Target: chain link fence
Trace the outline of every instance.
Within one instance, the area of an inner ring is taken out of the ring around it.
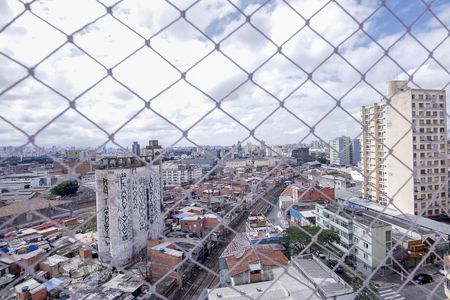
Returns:
[[[48,294],[73,299],[121,299],[228,298],[273,299],[291,292],[291,299],[331,299],[330,295],[361,299],[445,299],[446,276],[437,275],[448,253],[448,193],[447,130],[445,90],[450,82],[448,47],[450,6],[444,1],[359,1],[190,1],[83,1],[6,1],[0,4],[0,114],[2,143],[15,144],[0,159],[5,175],[12,159],[32,149],[66,171],[59,181],[76,180],[79,184],[78,198],[48,199],[48,189],[39,191],[27,200],[10,204],[6,199],[8,191],[2,191],[1,239],[1,298],[38,296],[43,284]],[[354,198],[337,201],[336,169],[323,167],[320,176],[289,158],[277,144],[285,133],[296,148],[314,139],[330,148],[339,157],[346,156],[354,141],[361,139],[362,167],[356,169],[364,187],[362,196],[390,205],[379,206]],[[191,184],[176,188],[168,201],[168,187],[157,184],[167,157],[178,147],[192,146],[213,162]],[[112,239],[116,230],[128,232],[126,226],[143,226],[153,239],[137,236],[134,245],[123,238],[111,252],[121,253],[122,245],[149,249],[135,253],[131,263],[103,259],[99,240]],[[49,145],[96,145],[91,153],[103,153],[104,160],[97,167],[95,180],[82,173],[86,160],[64,161]],[[321,202],[312,206],[315,227],[294,221],[297,202],[279,203],[287,190],[288,196],[303,199],[315,193]],[[215,208],[213,180],[226,179],[232,191],[235,178],[247,179],[240,192],[230,194],[234,204],[222,210]],[[265,168],[245,165],[262,157],[251,150],[243,165],[231,166],[247,143],[256,143],[277,160]],[[162,140],[165,148],[147,148],[151,153],[142,156],[128,148],[132,141],[142,137]],[[153,218],[150,225],[137,217],[121,216],[117,227],[95,224],[127,209],[136,209],[141,217]],[[410,89],[416,98],[418,118],[395,100]],[[275,223],[269,236],[281,238],[275,243],[268,242],[251,223],[270,220]],[[390,115],[401,124],[391,140],[379,133],[393,126],[380,120]],[[128,196],[110,182],[119,176],[129,177]],[[351,142],[341,147],[328,141],[341,134],[352,135]],[[333,195],[320,187],[325,174],[333,176]],[[199,219],[212,221],[201,234],[192,227]],[[47,244],[33,234],[43,231],[57,240]],[[425,219],[418,216],[440,216],[441,230]],[[385,93],[385,82],[399,78],[393,91]],[[400,173],[388,191],[383,178]],[[233,145],[214,153],[208,143]],[[125,163],[139,171],[113,171]],[[113,154],[129,157],[121,161],[106,152],[111,147],[117,148]],[[31,241],[41,247],[19,253]],[[57,228],[59,236],[51,235],[42,224]],[[165,200],[148,210],[144,201],[153,201]],[[172,221],[183,229],[176,234],[170,231]],[[432,177],[425,167],[438,170],[439,178]],[[426,273],[431,273],[434,283],[425,285]],[[151,185],[145,199],[139,188]],[[414,192],[407,198],[403,192],[414,185]],[[106,206],[100,205],[102,197],[110,199]],[[31,277],[38,285],[29,287]],[[422,201],[413,197],[424,194]]]

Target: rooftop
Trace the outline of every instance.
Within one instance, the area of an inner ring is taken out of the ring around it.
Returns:
[[[123,292],[128,293],[133,293],[143,285],[142,281],[136,279],[124,274],[119,274],[103,285],[103,287],[108,288],[117,289]]]
[[[258,299],[270,300],[273,299],[285,300],[298,299],[303,299],[318,300],[322,298],[314,292],[314,286],[301,274],[297,270],[294,266],[289,265],[286,270],[283,268],[277,268],[273,270],[276,281],[267,281],[230,287],[226,287],[208,290],[207,291],[208,299],[212,300],[229,299],[237,300]]]
[[[168,242],[164,242],[164,243],[159,244],[152,247],[152,250],[156,250],[167,254],[172,256],[181,257],[182,257],[183,253],[181,251],[174,249],[168,247],[173,243]]]
[[[264,267],[277,267],[284,266],[288,265],[289,261],[282,251],[265,248],[247,248],[244,252],[233,255],[226,258],[227,265],[231,276],[234,276],[247,271],[251,270],[251,264],[259,264]]]
[[[334,296],[343,295],[353,294],[354,292],[352,288],[336,274],[316,258],[313,256],[306,256],[300,257],[298,256],[292,259],[293,263],[297,266],[299,270],[314,286],[318,288],[319,293],[323,295],[327,298],[330,298]]]
[[[329,203],[324,205],[320,205],[325,209],[345,218],[353,221],[365,226],[369,226],[372,228],[389,226],[389,224],[380,220],[379,219],[367,214],[367,212],[359,209],[354,209],[346,206]]]
[[[50,266],[54,266],[60,263],[64,262],[69,261],[69,258],[57,254],[49,256],[42,262],[47,264]]]
[[[386,207],[375,202],[355,197],[346,200],[347,203],[351,203],[363,209],[367,210],[367,213],[372,215],[376,213],[376,215],[383,211],[383,213],[378,217],[381,218],[386,222],[394,224],[405,228],[409,228],[413,227],[414,231],[429,230],[434,231],[446,235],[450,235],[450,225],[442,222],[440,222],[427,218],[406,213],[401,212],[397,209],[389,207]]]
[[[234,255],[237,253],[244,252],[249,246],[250,248],[250,243],[246,237],[245,233],[238,233],[234,238],[228,245],[223,252],[222,251],[221,257],[225,257],[229,256]]]
[[[16,285],[15,288],[15,289],[17,293],[21,293],[23,289],[24,288],[30,290],[31,290],[40,286],[40,283],[38,282],[33,278],[26,281]]]

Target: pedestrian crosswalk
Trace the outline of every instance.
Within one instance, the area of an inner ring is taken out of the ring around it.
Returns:
[[[396,289],[389,288],[379,289],[378,293],[381,299],[390,300],[402,300],[407,299],[405,298],[407,297],[403,296],[396,291]]]

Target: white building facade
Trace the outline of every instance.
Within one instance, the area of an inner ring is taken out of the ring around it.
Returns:
[[[161,212],[161,180],[157,168],[146,166],[148,167],[122,168],[96,170],[95,177],[97,190],[96,194],[97,218],[98,249],[99,257],[104,261],[108,261],[120,267],[130,262],[138,255],[145,254],[148,238],[156,239],[160,237],[163,227]]]
[[[447,213],[449,207],[448,198],[447,124],[446,101],[446,90],[418,89],[409,88],[406,81],[393,81],[389,83],[387,98],[391,100],[389,106],[384,102],[376,103],[370,106],[362,107],[361,114],[361,122],[365,128],[362,135],[362,164],[363,174],[369,178],[363,184],[363,197],[387,205],[391,200],[399,210],[405,213],[428,216],[435,216]]]
[[[162,166],[162,172],[161,170],[163,186],[168,187],[180,186],[192,183],[196,180],[202,177],[203,171],[200,165],[179,164],[173,163],[164,163]]]
[[[390,266],[392,263],[390,257],[386,258],[392,246],[392,226],[384,221],[376,220],[371,216],[356,212],[350,212],[341,207],[330,204],[324,205],[316,204],[316,225],[322,228],[330,229],[338,233],[340,237],[340,243],[333,243],[333,247],[345,254],[355,262],[357,270],[367,275],[369,275],[381,265],[380,270],[383,271],[383,266]],[[352,250],[349,249],[354,246]]]
[[[352,144],[350,137],[342,136],[334,139],[330,141],[330,164],[340,166],[349,166],[352,162],[351,148]]]

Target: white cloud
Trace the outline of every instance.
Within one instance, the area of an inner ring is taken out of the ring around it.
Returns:
[[[279,102],[250,81],[247,75],[220,52],[215,51],[201,62],[196,63],[214,49],[214,44],[182,18],[150,39],[151,45],[158,53],[147,47],[143,38],[149,38],[180,16],[180,12],[165,1],[155,1],[150,5],[141,1],[125,0],[113,8],[113,14],[140,34],[136,34],[108,15],[74,35],[74,42],[109,68],[115,65],[137,49],[143,48],[114,68],[112,75],[146,100],[153,98],[151,107],[164,118],[146,108],[116,134],[116,141],[127,147],[133,140],[159,139],[163,145],[170,145],[182,137],[182,133],[163,118],[186,130],[216,106],[214,101],[227,96],[220,105],[223,110],[251,129],[268,117],[256,130],[256,136],[269,144],[296,143],[310,134],[309,129],[282,107],[269,117],[279,106]],[[321,87],[337,98],[344,96],[341,104],[351,115],[358,117],[360,106],[377,101],[386,88],[386,82],[404,75],[402,69],[415,74],[414,81],[422,87],[443,88],[450,80],[450,75],[445,69],[450,69],[450,43],[447,39],[432,53],[442,66],[430,59],[418,70],[419,65],[428,58],[428,52],[409,36],[402,38],[390,51],[391,57],[397,61],[401,68],[384,55],[384,50],[363,33],[359,32],[348,38],[359,26],[333,2],[321,9],[327,1],[308,0],[288,1],[304,18],[310,19],[310,26],[330,42],[331,46],[309,28],[305,28],[292,37],[306,22],[282,1],[275,1],[260,9],[257,1],[235,1],[235,4],[249,14],[258,10],[251,18],[253,24],[272,40],[275,45],[247,23],[220,44],[220,50],[248,72],[255,72],[252,80],[280,99],[287,98],[284,104],[297,117],[312,125],[335,106],[335,102]],[[53,117],[68,106],[68,102],[30,78],[7,92],[1,93],[25,74],[26,70],[0,54],[0,74],[8,74],[0,78],[0,114],[30,133],[36,132]],[[36,68],[35,76],[73,100],[106,74],[106,70],[73,45],[67,44]],[[0,51],[30,67],[66,41],[66,37],[29,13],[25,14],[0,33]],[[110,133],[116,130],[144,106],[144,102],[108,77],[77,100],[77,108]],[[218,43],[245,21],[245,17],[226,1],[201,1],[187,10],[186,18]],[[43,145],[58,144],[99,146],[108,136],[71,109],[43,131],[36,140]],[[31,5],[32,10],[65,32],[71,33],[107,10],[101,4],[85,0],[82,5],[77,1],[68,1],[67,6],[55,1],[39,1]],[[234,144],[248,136],[248,131],[217,108],[189,131],[189,137],[199,144]],[[359,125],[342,110],[335,110],[317,125],[316,133],[326,141],[342,133],[355,137],[360,131]],[[428,49],[432,49],[448,37],[448,30],[435,20],[423,19],[411,31]],[[377,14],[364,23],[364,29],[375,37],[383,47],[389,47],[401,36],[401,32],[383,32],[382,14]],[[340,0],[340,4],[359,21],[365,20],[378,5],[373,1]],[[0,132],[0,138],[3,144],[19,144],[25,137],[5,123]],[[0,6],[0,27],[24,8],[3,1]],[[334,46],[340,44],[339,53],[364,75],[369,84],[361,82],[351,91],[347,91],[361,80],[361,75],[334,52]],[[313,79],[320,87],[309,81],[290,95],[308,76],[287,59],[284,55],[308,72],[314,71]],[[442,5],[432,9],[447,23],[450,6]],[[182,80],[169,89],[164,90],[182,77],[179,71],[187,73],[186,79],[202,91],[196,90]],[[185,10],[192,2],[174,1],[179,10]],[[244,82],[242,86],[228,96],[231,91]],[[282,54],[276,52],[282,43]],[[177,145],[189,144],[185,139]],[[115,4],[104,0],[106,6]],[[159,54],[176,67],[171,66]]]

